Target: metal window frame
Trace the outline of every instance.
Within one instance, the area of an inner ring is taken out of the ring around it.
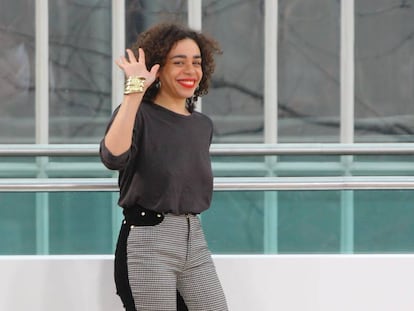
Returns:
[[[125,34],[126,29],[125,26],[125,1],[112,0],[111,6],[112,12],[112,19],[111,23],[112,31],[112,70],[111,74],[112,78],[112,90],[111,94],[112,106],[112,111],[122,102],[123,98],[124,74],[116,64],[115,59],[125,54],[126,43]],[[112,237],[112,244],[115,248],[118,235],[117,229],[123,217],[121,209],[117,208],[118,197],[114,192],[111,197],[113,207],[111,211]]]
[[[350,144],[354,142],[354,100],[355,96],[354,91],[354,0],[341,0],[340,5],[340,61],[340,142],[346,144]],[[352,253],[354,248],[354,193],[351,191],[341,192],[341,249],[342,253]],[[352,166],[353,160],[353,156],[344,156],[342,159],[344,166]]]
[[[188,11],[187,18],[188,26],[193,29],[200,31],[202,30],[202,0],[187,0]],[[198,98],[197,103],[195,110],[199,112],[202,112],[202,98]]]
[[[264,33],[264,68],[267,68],[264,71],[264,108],[263,112],[264,128],[264,143],[269,144],[276,144],[278,140],[278,82],[277,78],[278,68],[278,18],[279,14],[278,9],[278,0],[265,0]],[[278,196],[277,192],[264,192],[264,220],[263,237],[264,253],[277,253],[278,249]],[[277,165],[277,156],[269,156],[265,159],[268,170],[270,176],[274,176],[275,172],[273,168]]]
[[[49,140],[49,48],[49,6],[48,0],[36,0],[35,7],[35,142],[38,144],[48,144]],[[36,249],[38,254],[49,254],[49,197],[48,193],[36,193]],[[48,162],[48,158],[42,157],[36,158],[38,169],[38,177],[47,178],[46,169]]]

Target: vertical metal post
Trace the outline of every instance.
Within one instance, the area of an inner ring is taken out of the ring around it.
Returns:
[[[115,59],[116,59],[125,54],[125,17],[125,1],[112,0],[112,93],[111,91],[112,108],[113,110],[122,102],[123,98],[123,91],[124,75],[122,71],[115,63]]]
[[[340,47],[340,109],[341,113],[340,136],[341,143],[353,143],[354,137],[354,0],[341,0],[341,27],[340,34],[341,32]]]
[[[123,101],[123,91],[124,75],[122,71],[115,63],[115,59],[125,54],[125,38],[126,34],[125,30],[125,1],[112,0],[112,74],[112,90],[111,94],[112,106],[112,111]],[[111,197],[112,205],[112,213],[111,217],[112,221],[112,246],[115,247],[117,241],[119,229],[122,218],[122,210],[117,206],[118,197],[118,193],[112,193]],[[114,177],[117,177],[117,173],[114,173]]]
[[[187,1],[188,5],[188,14],[187,18],[189,27],[195,30],[201,31],[202,29],[202,0],[189,0]],[[196,109],[197,111],[201,112],[202,110],[202,98],[198,98]]]
[[[187,16],[188,22],[188,26],[195,30],[201,31],[202,29],[202,0],[188,0],[188,18]]]
[[[264,29],[264,97],[264,143],[277,143],[277,125],[278,117],[277,113],[278,109],[277,76],[278,68],[277,64],[278,58],[277,48],[278,30],[278,0],[265,0],[265,6]],[[264,253],[278,253],[278,196],[276,191],[271,192],[267,191],[264,194]],[[268,176],[274,175],[277,162],[277,156],[266,156],[266,165],[268,169]]]
[[[35,110],[36,144],[47,144],[49,140],[49,77],[48,72],[49,68],[48,63],[49,53],[48,38],[49,34],[48,27],[48,0],[36,0],[35,7],[35,60],[36,64],[35,69]],[[36,193],[36,250],[37,254],[49,254],[49,197],[48,193]],[[46,169],[48,162],[48,157],[37,157],[38,174],[38,178],[43,178],[47,177]]]
[[[354,139],[354,0],[341,0],[341,23],[340,72],[340,105],[341,109],[340,124],[340,137],[341,143],[353,143]],[[352,253],[354,248],[354,195],[353,191],[341,191],[341,253]],[[353,156],[342,156],[342,162],[346,175],[350,174],[349,168],[352,166]]]
[[[190,28],[198,31],[202,31],[202,0],[187,0],[188,9],[186,10],[188,11],[187,20],[188,25]],[[195,110],[199,112],[202,112],[202,99],[200,96],[197,101],[197,104]],[[202,215],[200,215],[200,220],[202,220]]]

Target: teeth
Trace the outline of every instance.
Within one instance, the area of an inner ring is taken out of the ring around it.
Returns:
[[[194,81],[182,81],[184,80],[180,81],[181,83],[186,85],[190,86],[194,85]]]

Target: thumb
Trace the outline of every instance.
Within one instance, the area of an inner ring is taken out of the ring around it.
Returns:
[[[159,64],[155,64],[154,67],[153,65],[150,71],[150,74],[154,76],[158,73],[160,66]]]

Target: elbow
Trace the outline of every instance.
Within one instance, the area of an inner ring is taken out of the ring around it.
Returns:
[[[129,151],[127,151],[121,154],[117,155],[112,153],[105,145],[104,140],[100,143],[100,148],[99,152],[101,160],[105,167],[111,170],[119,170],[123,169],[126,165],[128,161],[129,157]]]

